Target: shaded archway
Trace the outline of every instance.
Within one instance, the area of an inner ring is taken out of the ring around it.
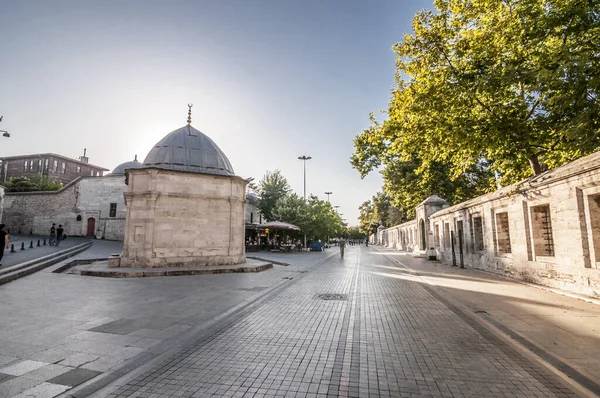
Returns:
[[[426,242],[426,237],[425,224],[423,219],[421,219],[419,224],[420,236],[420,249],[422,250],[426,250],[427,243]]]

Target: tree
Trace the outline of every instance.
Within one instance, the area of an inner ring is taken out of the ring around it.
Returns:
[[[366,237],[366,235],[361,231],[359,227],[352,227],[348,228],[348,234],[347,234],[349,239],[365,239]]]
[[[391,203],[390,196],[385,193],[378,192],[372,199],[365,202],[359,207],[359,230],[363,233],[368,235],[375,232],[380,225],[387,227],[400,224],[408,220],[406,213]]]
[[[11,177],[9,181],[4,185],[6,192],[23,192],[46,191],[55,191],[61,189],[63,185],[55,180],[50,180],[47,176],[43,176],[39,173],[32,178],[24,177]]]
[[[288,194],[292,190],[286,178],[281,173],[278,169],[272,172],[268,170],[265,175],[258,184],[260,198],[258,204],[258,208],[266,221],[275,221],[276,218],[273,214],[273,210],[278,200]]]
[[[309,211],[310,222],[306,231],[308,236],[309,236],[313,239],[318,239],[325,240],[330,237],[339,236],[345,233],[345,227],[340,216],[328,201],[322,200],[311,194],[307,203]]]
[[[272,214],[275,219],[295,225],[299,227],[304,231],[310,225],[310,218],[308,206],[306,202],[303,198],[294,193],[282,197],[278,199],[273,209]]]
[[[393,93],[389,109],[389,128],[382,129],[385,134],[370,147],[370,152],[391,151],[407,162],[415,154],[421,162],[420,172],[434,161],[449,168],[453,179],[485,159],[506,185],[600,149],[599,115],[600,61],[600,14],[595,1],[579,0],[435,0],[437,12],[420,11],[413,20],[414,35],[405,34],[403,41],[393,46],[397,56],[397,88]]]

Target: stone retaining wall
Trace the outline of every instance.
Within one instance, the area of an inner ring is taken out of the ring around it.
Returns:
[[[438,210],[417,220],[381,231],[378,240],[387,246],[404,250],[433,254],[443,262],[481,269],[523,280],[593,296],[600,297],[600,153],[595,153],[553,170],[460,204]],[[424,232],[426,247],[415,246],[424,239],[420,231],[421,219],[425,227]],[[401,231],[410,232],[407,245],[402,239]]]

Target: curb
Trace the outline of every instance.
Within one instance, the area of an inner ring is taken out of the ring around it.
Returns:
[[[250,267],[223,268],[221,269],[216,268],[202,269],[180,269],[158,270],[143,270],[134,272],[126,271],[120,271],[116,268],[109,270],[81,270],[80,275],[85,276],[89,276],[113,278],[139,278],[146,277],[169,276],[201,275],[208,274],[241,273],[247,273],[260,272],[274,267],[270,263],[266,263],[261,265]]]
[[[246,256],[246,258],[252,259],[260,261],[269,262],[273,264],[285,266],[287,266],[291,265],[290,263],[280,262],[281,261],[270,260],[258,257],[252,256]]]
[[[55,264],[65,259],[73,256],[87,249],[92,246],[93,242],[85,242],[67,249],[46,256],[9,267],[0,271],[0,285],[4,284],[28,275],[47,267]]]

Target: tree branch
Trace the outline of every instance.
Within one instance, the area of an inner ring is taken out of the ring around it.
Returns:
[[[478,97],[474,92],[472,95],[477,103],[481,106],[495,118],[499,121],[503,120],[493,112],[492,109],[485,104]],[[437,46],[440,51],[450,67],[457,76],[459,75],[458,69],[454,66],[452,62],[447,55],[444,50],[439,44],[440,43],[436,43]],[[460,79],[459,80],[459,84],[461,84]]]

